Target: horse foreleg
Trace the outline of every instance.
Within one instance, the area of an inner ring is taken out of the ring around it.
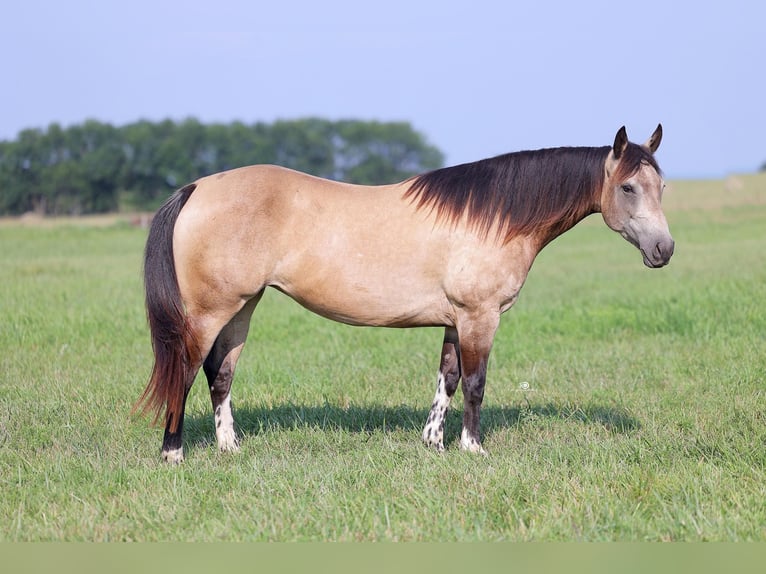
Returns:
[[[487,364],[494,336],[499,320],[499,316],[490,315],[479,319],[470,320],[461,324],[459,329],[462,387],[464,398],[463,425],[460,444],[462,449],[486,455],[480,440],[480,412],[484,394],[486,379]]]
[[[456,391],[460,377],[460,361],[457,330],[448,326],[445,331],[441,354],[440,366],[437,381],[437,390],[422,435],[422,439],[427,446],[435,448],[439,452],[444,451],[443,435],[446,416],[451,400]]]
[[[249,300],[221,331],[203,365],[204,372],[208,381],[214,415],[216,437],[219,450],[223,452],[239,450],[239,443],[234,426],[234,421],[231,403],[231,387],[237,362],[248,334],[250,319],[254,310],[262,295],[262,291],[255,297]]]

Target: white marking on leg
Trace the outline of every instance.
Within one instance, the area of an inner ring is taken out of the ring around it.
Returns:
[[[239,444],[234,427],[234,421],[232,413],[230,393],[217,408],[214,416],[215,420],[216,436],[219,450],[223,452],[235,452],[239,450]]]
[[[162,451],[162,457],[164,461],[173,464],[179,464],[184,461],[183,447],[172,449]]]
[[[427,421],[423,431],[422,438],[424,442],[427,446],[433,447],[440,452],[444,450],[443,437],[444,426],[451,399],[446,393],[444,375],[439,371],[438,378],[437,389]]]
[[[462,450],[487,456],[487,453],[482,447],[478,440],[471,436],[470,435],[466,428],[463,428],[461,434],[461,440],[460,445]]]

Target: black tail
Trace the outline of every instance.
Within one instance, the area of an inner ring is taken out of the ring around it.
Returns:
[[[145,413],[155,411],[154,424],[158,421],[164,408],[166,421],[171,433],[176,431],[182,412],[187,382],[191,374],[191,368],[196,359],[197,346],[187,320],[181,299],[175,266],[173,248],[174,226],[181,210],[197,185],[191,184],[175,192],[157,212],[153,219],[146,244],[144,260],[144,282],[147,314],[155,360],[150,379],[143,393],[132,409]]]

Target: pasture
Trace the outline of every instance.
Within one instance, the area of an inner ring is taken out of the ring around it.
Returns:
[[[426,449],[419,438],[435,389],[442,329],[393,330],[347,327],[315,317],[279,293],[269,291],[257,309],[233,386],[233,403],[242,449],[235,455],[217,453],[209,397],[202,375],[191,392],[187,409],[184,464],[174,467],[160,463],[161,430],[128,413],[150,373],[152,357],[143,307],[141,260],[146,231],[123,223],[91,226],[86,220],[40,225],[0,223],[0,482],[0,541],[195,541],[396,540],[400,541],[653,540],[766,540],[766,175],[738,177],[736,181],[671,182],[663,204],[677,245],[673,261],[663,270],[645,269],[639,253],[593,216],[551,244],[538,257],[517,305],[503,317],[491,356],[481,422],[486,459],[458,450],[462,397],[459,390],[447,421],[443,455]]]

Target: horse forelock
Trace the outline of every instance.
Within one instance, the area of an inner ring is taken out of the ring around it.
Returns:
[[[549,232],[558,228],[567,229],[596,208],[604,176],[604,163],[611,148],[562,147],[530,151],[516,152],[470,163],[440,169],[414,177],[405,195],[420,209],[430,209],[435,212],[437,220],[456,224],[464,218],[469,226],[486,235],[494,228],[500,237],[507,241],[514,236]]]
[[[658,175],[662,176],[663,174],[654,155],[645,147],[634,143],[628,143],[619,160],[614,177],[619,180],[626,179],[637,172],[642,165],[649,165],[656,171]]]

